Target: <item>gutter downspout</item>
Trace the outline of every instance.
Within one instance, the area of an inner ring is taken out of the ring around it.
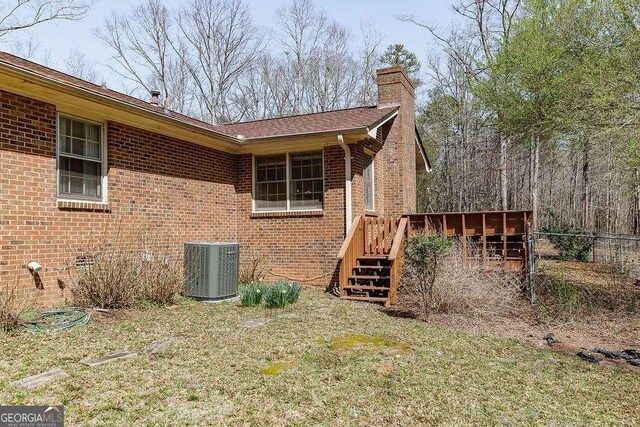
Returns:
[[[347,235],[351,226],[352,220],[352,196],[351,163],[351,151],[348,145],[344,141],[343,134],[339,132],[338,136],[338,140],[339,144],[343,149],[345,153],[345,236]]]

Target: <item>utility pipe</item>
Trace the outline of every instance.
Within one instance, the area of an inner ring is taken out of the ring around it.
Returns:
[[[343,149],[345,153],[345,236],[347,235],[351,226],[352,220],[352,197],[351,164],[351,151],[348,145],[344,141],[343,134],[339,132],[338,136],[338,140],[339,144]]]

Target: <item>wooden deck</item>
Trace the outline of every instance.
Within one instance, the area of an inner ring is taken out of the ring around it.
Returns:
[[[463,251],[466,262],[490,268],[502,268],[512,270],[522,270],[527,264],[526,230],[531,218],[531,211],[491,211],[482,212],[423,213],[407,214],[399,218],[365,217],[357,216],[351,226],[338,255],[340,262],[339,286],[341,299],[370,301],[391,304],[395,303],[402,272],[405,238],[420,232],[450,236],[459,238],[463,244]]]
[[[463,244],[463,251],[466,258],[471,262],[481,263],[485,266],[503,267],[512,270],[518,270],[524,268],[527,264],[526,229],[532,215],[531,211],[488,211],[482,212],[425,213],[411,214],[404,215],[409,221],[408,236],[422,231],[460,238]]]

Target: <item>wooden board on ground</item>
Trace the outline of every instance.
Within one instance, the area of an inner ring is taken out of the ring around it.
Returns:
[[[116,360],[124,358],[136,357],[137,353],[135,352],[118,352],[116,353],[97,358],[93,359],[84,359],[79,362],[88,366],[97,366]]]
[[[44,385],[58,379],[67,377],[68,375],[65,371],[60,368],[55,368],[49,371],[35,375],[21,379],[12,383],[14,385],[21,388],[25,388],[29,389]]]

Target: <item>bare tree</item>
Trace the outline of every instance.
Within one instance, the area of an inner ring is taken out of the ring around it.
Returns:
[[[108,65],[113,71],[125,79],[134,83],[145,91],[145,97],[151,90],[159,90],[165,107],[184,112],[188,111],[189,102],[184,65],[168,41],[173,31],[173,19],[169,11],[160,0],[145,0],[144,2],[132,8],[129,13],[115,13],[107,19],[104,26],[96,31],[97,36],[114,52],[114,62]]]
[[[363,46],[360,53],[361,69],[362,76],[361,87],[359,98],[360,105],[368,105],[373,104],[376,100],[376,92],[377,88],[376,81],[376,71],[380,64],[379,48],[383,38],[375,23],[363,21],[360,26],[362,37]],[[373,19],[368,17],[367,21],[371,21]]]
[[[8,1],[6,0],[0,3],[0,38],[1,38],[12,32],[29,28],[42,23],[57,20],[79,20],[84,18],[92,4],[92,0],[18,0]]]
[[[257,29],[253,24],[248,7],[242,0],[191,0],[186,7],[181,10],[177,19],[177,25],[179,29],[179,43],[171,43],[191,75],[195,90],[195,95],[201,116],[212,123],[224,122],[236,119],[239,114],[238,108],[228,102],[236,89],[240,78],[259,56],[263,45]]]
[[[65,72],[83,80],[98,84],[99,82],[99,75],[92,63],[85,54],[74,48],[70,53],[68,58],[64,60],[65,68]]]
[[[375,67],[380,36],[374,31],[363,31],[364,37],[363,52],[352,52],[351,47],[353,40],[348,30],[329,18],[325,10],[316,7],[312,0],[293,0],[290,4],[277,12],[277,35],[287,67],[287,75],[292,83],[289,98],[291,114],[325,111],[330,109],[343,108],[370,102],[372,95],[373,68]]]
[[[521,9],[521,0],[464,0],[453,6],[453,10],[470,25],[469,30],[462,32],[455,30],[448,36],[439,33],[435,27],[424,22],[412,15],[402,15],[398,17],[403,21],[409,22],[427,30],[432,37],[441,45],[447,56],[465,70],[465,75],[472,81],[477,81],[484,78],[491,73],[496,54],[500,48],[509,42],[514,23]],[[496,130],[495,135],[499,153],[499,161],[500,207],[504,210],[509,209],[507,162],[507,154],[509,143],[509,138]],[[476,52],[472,55],[468,55],[465,47],[455,42],[462,38],[468,43],[477,47]],[[537,183],[532,174],[531,181]],[[537,194],[531,198],[537,201]],[[533,187],[537,192],[537,185]]]
[[[42,46],[39,40],[32,36],[29,37],[15,40],[10,44],[10,48],[12,52],[21,57],[27,59],[32,59],[41,54]],[[49,61],[41,61],[46,64]]]
[[[308,69],[314,53],[323,49],[325,40],[324,35],[331,24],[325,11],[316,9],[314,3],[310,0],[294,0],[290,5],[277,10],[277,24],[281,30],[280,41],[293,75],[293,87],[291,103],[291,113],[296,114],[302,113],[305,109],[305,88],[309,81]]]

